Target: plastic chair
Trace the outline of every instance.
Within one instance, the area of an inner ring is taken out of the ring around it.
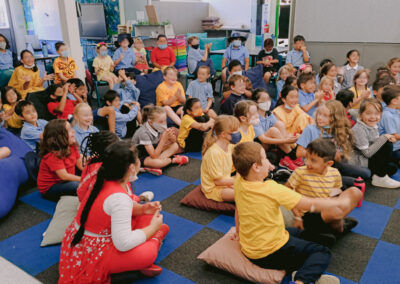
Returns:
[[[261,47],[263,44],[263,35],[256,35],[255,46],[257,47]]]
[[[12,75],[14,70],[12,69],[6,69],[4,70],[0,70],[0,88],[2,88],[8,85],[8,83]]]
[[[93,84],[95,90],[98,103],[98,107],[102,107],[100,95],[98,89],[99,86],[108,86],[108,83],[105,81],[98,81],[97,78],[96,73],[95,75],[93,64],[94,58],[92,58],[87,60],[88,69],[91,75]]]

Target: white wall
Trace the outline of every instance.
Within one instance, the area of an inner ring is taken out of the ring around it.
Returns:
[[[41,0],[34,2],[34,7],[32,10],[32,17],[34,24],[35,29],[35,33],[40,40],[62,40],[62,36],[61,29],[58,2],[54,0]]]
[[[26,47],[25,40],[26,31],[25,26],[25,21],[23,8],[22,3],[21,1],[8,1],[9,5],[12,22],[13,26],[15,43],[16,43],[17,51],[18,54]]]
[[[224,26],[235,27],[240,27],[245,24],[249,29],[251,26],[252,4],[252,0],[204,0],[204,2],[209,2],[209,16],[218,16],[224,24]]]

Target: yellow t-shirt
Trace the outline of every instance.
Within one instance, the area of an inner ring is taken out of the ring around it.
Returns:
[[[39,70],[35,72],[31,69],[28,69],[23,66],[16,67],[12,75],[8,84],[8,86],[10,86],[16,89],[21,95],[22,99],[25,99],[28,93],[41,91],[44,90],[40,76],[40,72]],[[28,84],[27,88],[24,88],[25,79],[24,78],[25,76],[29,76],[30,78],[29,84]]]
[[[312,123],[312,118],[300,108],[299,104],[298,106],[297,104],[295,108],[294,107],[290,113],[286,112],[283,105],[281,105],[273,110],[273,114],[286,125],[286,131],[287,133],[292,135],[297,134],[301,134],[305,128],[307,126]]]
[[[67,58],[67,62],[65,62],[59,57],[57,57],[54,61],[53,65],[55,76],[55,83],[57,84],[61,83],[61,79],[59,75],[59,73],[61,73],[68,79],[74,78],[74,74],[77,69],[78,71],[78,68],[74,59],[70,57]]]
[[[350,89],[348,89],[354,93],[354,99],[358,99],[361,95],[361,92],[357,92],[355,86],[351,87]],[[359,103],[352,106],[352,109],[359,109],[360,107],[361,102],[359,102]]]
[[[202,159],[201,170],[201,188],[206,197],[219,202],[223,201],[220,195],[220,191],[226,187],[215,185],[214,180],[222,178],[230,178],[233,171],[233,167],[232,154],[234,147],[233,143],[228,146],[228,152],[226,152],[216,143],[215,143],[207,150]]]
[[[239,129],[239,130],[241,134],[241,139],[239,143],[246,142],[250,142],[254,140],[255,138],[255,134],[253,125],[250,125],[248,129],[248,133],[247,134],[243,132],[243,131]]]
[[[185,96],[185,92],[180,82],[177,82],[171,87],[168,86],[164,80],[157,88],[156,91],[156,101],[157,106],[163,106],[162,102],[174,96],[178,89],[182,90],[181,91],[182,96]],[[174,107],[180,105],[181,103],[178,99],[171,104],[169,106]]]
[[[290,189],[271,180],[263,182],[253,182],[247,181],[241,177],[237,177],[234,186],[236,208],[237,208],[239,220],[239,237],[242,252],[249,258],[254,259],[259,259],[267,256],[273,253],[286,244],[289,238],[289,233],[286,231],[284,221],[280,207],[281,205],[290,210],[294,208],[301,199],[301,195]]]
[[[320,175],[308,170],[306,166],[301,166],[303,167],[299,167],[293,172],[288,181],[294,190],[299,193],[305,196],[313,198],[317,197],[320,198],[329,198],[331,193],[332,189],[336,188],[340,189],[342,186],[342,181],[341,176],[338,170],[329,166],[325,175]]]
[[[101,80],[106,76],[110,75],[112,72],[111,73],[111,68],[114,64],[113,61],[110,56],[107,55],[106,57],[102,58],[101,58],[98,56],[94,59],[93,64],[92,66],[100,69],[97,75],[97,79],[100,80]]]
[[[22,120],[19,118],[18,117],[16,113],[14,112],[10,118],[7,121],[8,126],[12,127],[13,128],[22,128],[22,124],[23,124]],[[12,107],[12,106],[8,104],[4,104],[3,107],[6,112],[13,108]]]
[[[187,114],[183,116],[179,130],[179,131],[177,139],[178,144],[184,149],[186,145],[185,144],[185,140],[188,136],[191,129],[191,125],[195,122],[197,122],[189,115]]]

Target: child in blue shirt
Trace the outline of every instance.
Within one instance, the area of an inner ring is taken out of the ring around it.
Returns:
[[[192,74],[197,74],[197,72],[200,66],[207,66],[210,68],[210,72],[213,77],[216,73],[216,71],[214,67],[213,61],[208,57],[209,53],[212,43],[206,44],[205,45],[204,50],[200,50],[199,47],[199,38],[195,36],[190,36],[187,41],[189,46],[187,57],[188,71]]]
[[[66,82],[70,84],[68,90],[67,99],[71,100],[76,101],[76,96],[75,98],[74,94],[79,97],[85,102],[87,102],[87,91],[85,83],[80,79],[78,78],[71,78]]]
[[[299,89],[298,93],[299,99],[298,99],[300,107],[308,114],[309,114],[312,118],[317,107],[323,98],[323,94],[320,90],[315,93],[316,87],[315,79],[312,73],[302,73],[299,77],[297,82]]]
[[[135,119],[139,110],[139,103],[131,101],[132,102],[123,102],[122,107],[121,104],[120,96],[115,90],[108,90],[105,95],[104,98],[106,105],[111,106],[115,109],[115,131],[117,135],[121,138],[125,138],[127,131],[127,123]]]
[[[400,86],[388,86],[383,89],[382,97],[383,101],[387,104],[387,108],[383,111],[381,119],[379,123],[379,135],[387,134],[391,134],[395,136],[397,142],[393,143],[393,158],[398,161],[400,160],[400,117],[399,113],[400,107]]]
[[[211,83],[207,82],[207,80],[210,76],[210,68],[207,66],[199,66],[197,73],[197,79],[190,82],[190,83],[186,92],[189,98],[196,98],[200,100],[202,107],[202,111],[210,117],[215,119],[217,116],[216,112],[212,108],[214,98]]]
[[[15,113],[23,119],[23,125],[20,138],[27,143],[32,150],[36,150],[37,145],[41,140],[44,129],[48,122],[42,119],[38,119],[38,115],[36,110],[32,102],[24,100],[18,102],[15,108]]]
[[[249,53],[246,47],[242,45],[247,39],[236,32],[234,32],[228,40],[230,44],[225,51],[221,64],[222,71],[222,79],[225,83],[228,74],[226,72],[226,65],[230,63],[233,60],[239,60],[241,64],[245,71],[248,70],[250,61],[249,57]]]
[[[130,34],[119,34],[118,39],[116,45],[117,49],[114,53],[113,58],[115,68],[115,72],[117,75],[119,70],[123,69],[127,72],[135,72],[135,74],[140,74],[140,71],[134,67],[136,60],[136,55],[134,51],[130,47],[132,46],[133,42],[132,38],[131,38]]]
[[[310,56],[305,44],[305,38],[301,35],[297,35],[294,39],[293,49],[292,50],[288,52],[286,59],[286,64],[287,64],[298,69],[302,64],[311,62],[310,61]]]
[[[280,96],[280,94],[285,84],[286,79],[290,76],[293,75],[293,72],[291,67],[287,65],[285,65],[281,67],[278,72],[278,80],[276,83],[276,87],[277,93],[276,97],[279,98]]]
[[[246,95],[245,97],[244,93],[246,89],[245,76],[235,74],[230,76],[228,81],[229,87],[232,91],[228,98],[222,103],[220,108],[222,114],[233,115],[234,106],[240,101],[242,100],[246,100]]]
[[[85,138],[91,133],[99,132],[99,129],[92,125],[93,123],[93,112],[91,108],[88,104],[84,103],[80,103],[75,106],[74,113],[74,117],[73,121],[72,126],[75,132],[75,139],[79,146],[79,151],[81,154],[86,147],[86,142]]]

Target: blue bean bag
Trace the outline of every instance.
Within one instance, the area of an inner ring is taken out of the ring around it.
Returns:
[[[163,75],[161,71],[157,71],[144,75],[140,75],[136,76],[136,86],[140,91],[140,95],[138,100],[141,106],[142,107],[143,107],[150,104],[156,105],[156,94],[155,92],[158,85],[164,81]]]
[[[0,147],[7,147],[11,150],[11,154],[9,157],[0,160],[0,218],[4,217],[13,207],[16,199],[19,187],[28,181],[28,173],[23,158],[27,152],[31,151],[31,148],[23,141],[19,138],[3,128],[0,128]]]

